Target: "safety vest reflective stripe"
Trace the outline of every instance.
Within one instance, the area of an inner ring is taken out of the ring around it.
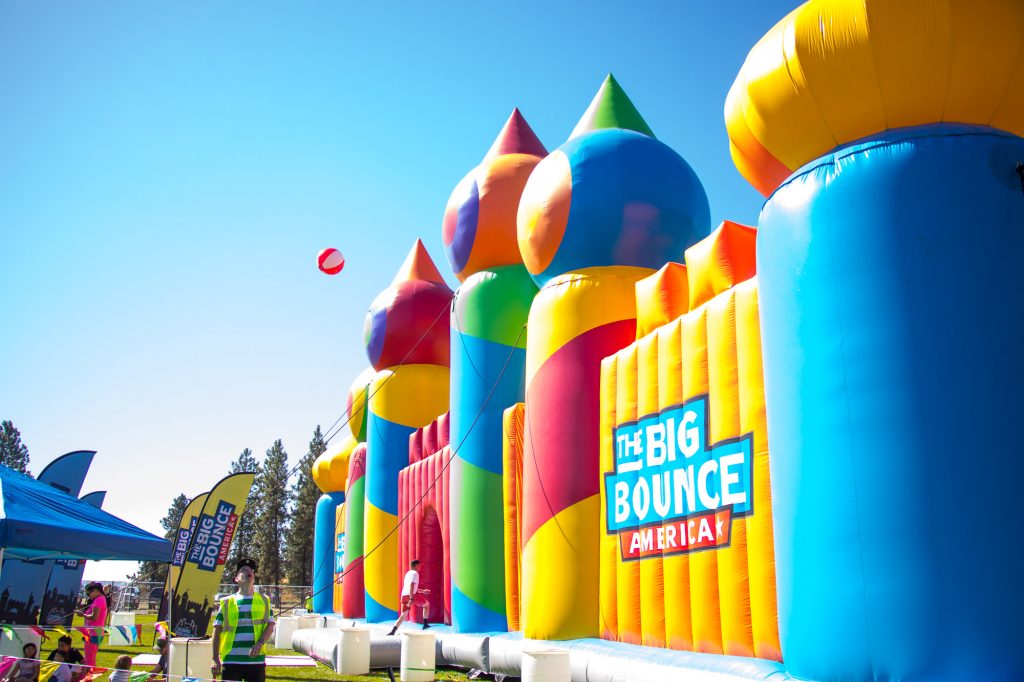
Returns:
[[[221,608],[223,612],[223,624],[220,645],[220,655],[222,660],[228,656],[232,649],[237,628],[239,613],[237,599],[233,596],[221,600]],[[255,643],[259,641],[269,621],[269,601],[267,597],[259,593],[254,593],[251,606],[251,615],[254,632]]]

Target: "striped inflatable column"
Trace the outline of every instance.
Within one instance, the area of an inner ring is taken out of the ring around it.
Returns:
[[[346,500],[343,492],[324,493],[318,500],[315,508],[314,527],[313,572],[313,612],[324,614],[333,613],[333,588],[336,510]]]
[[[762,360],[757,281],[753,279],[737,285],[735,291],[737,359],[740,414],[740,433],[753,435],[753,513],[747,519],[747,554],[749,570],[749,584],[754,656],[781,661],[781,651],[779,643],[774,540],[767,426],[765,410],[764,379]]]
[[[507,631],[504,566],[502,547],[502,412],[524,399],[525,323],[537,287],[523,265],[516,234],[516,217],[521,194],[533,168],[548,154],[517,109],[505,124],[483,161],[458,184],[446,208],[442,230],[448,258],[457,277],[462,281],[451,314],[452,380],[451,440],[453,448],[452,477],[453,498],[452,553],[453,626],[459,632]]]
[[[363,549],[365,489],[364,481],[366,458],[366,437],[368,417],[367,401],[369,385],[376,373],[373,367],[368,367],[359,374],[351,385],[346,397],[347,424],[356,444],[351,452],[345,488],[346,494],[345,510],[341,517],[344,525],[338,527],[339,532],[344,532],[345,544],[343,563],[345,573],[339,578],[335,578],[334,612],[350,617],[364,617]],[[358,464],[357,475],[353,475],[358,452]],[[358,495],[353,496],[353,485],[358,486]]]
[[[633,286],[636,280],[680,256],[685,249],[708,233],[710,222],[707,198],[696,174],[678,154],[658,140],[617,83],[609,75],[567,141],[538,164],[524,189],[518,216],[518,240],[524,263],[542,288],[530,311],[527,353],[526,450],[524,481],[523,624],[528,637],[559,639],[599,634],[599,441],[601,360],[635,340],[636,302]],[[617,611],[621,631],[623,611]]]
[[[596,635],[599,620],[598,551],[599,514],[598,477],[601,360],[635,339],[635,281],[651,272],[644,268],[605,267],[582,270],[552,279],[537,295],[529,316],[530,339],[527,346],[523,534],[523,627],[527,637],[542,639],[565,639]]]
[[[333,593],[336,532],[336,510],[345,500],[345,488],[347,481],[349,458],[357,442],[348,435],[337,448],[322,455],[314,462],[312,472],[314,481],[324,493],[317,502],[314,514],[314,542],[312,562],[313,592],[313,610],[318,613],[332,613],[334,609],[334,597]]]
[[[398,563],[398,474],[408,463],[410,435],[418,428],[425,426],[448,409],[449,387],[449,335],[443,319],[448,313],[452,294],[420,241],[417,241],[392,284],[375,299],[366,318],[365,335],[369,360],[378,371],[369,387],[369,417],[367,427],[367,445],[366,500],[364,516],[366,619],[371,622],[391,620],[397,616],[401,575]]]
[[[483,632],[507,630],[503,549],[502,470],[502,417],[504,409],[523,400],[526,338],[525,327],[530,305],[538,289],[524,267],[515,265],[477,272],[466,280],[456,294],[451,316],[452,384],[451,439],[454,451],[452,463],[453,547],[453,625],[457,631]]]
[[[368,414],[367,408],[369,385],[377,371],[372,367],[367,367],[355,379],[349,389],[346,399],[347,424],[352,435],[356,442],[361,443],[366,441]]]
[[[345,530],[346,540],[344,564],[346,571],[342,584],[342,604],[340,610],[335,609],[348,618],[365,618],[364,587],[364,523],[366,456],[367,447],[365,443],[361,443],[353,450],[350,460],[345,520]]]

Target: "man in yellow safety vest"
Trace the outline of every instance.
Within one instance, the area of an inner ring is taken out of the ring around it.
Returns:
[[[249,559],[241,559],[238,564],[235,582],[240,588],[237,593],[221,600],[219,609],[215,617],[212,642],[213,660],[211,668],[214,677],[237,682],[265,682],[265,659],[262,648],[273,634],[274,618],[269,599],[265,596],[255,592],[256,561]]]

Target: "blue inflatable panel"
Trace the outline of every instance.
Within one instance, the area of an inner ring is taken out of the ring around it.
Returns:
[[[414,432],[414,428],[393,422],[370,411],[368,418],[367,439],[368,456],[366,478],[366,499],[379,509],[393,515],[398,514],[398,474],[408,463],[409,436]]]
[[[1024,649],[1019,642],[1024,611],[1024,547],[1015,521],[1024,457],[1015,436],[1024,406],[1024,281],[1024,193],[1017,165],[1024,162],[1024,139],[987,128],[939,124],[885,133],[824,157],[793,174],[765,204],[760,219],[757,251],[775,528],[781,645],[788,670],[797,677],[826,680],[1024,680]]]
[[[313,611],[320,614],[333,613],[333,590],[336,529],[336,509],[345,499],[345,494],[341,492],[325,493],[319,498],[315,509],[313,565],[312,578],[313,586]]]
[[[584,639],[566,642],[553,642],[554,647],[569,648],[574,680],[590,682],[640,682],[650,680],[682,680],[698,682],[702,680],[791,680],[782,663],[761,659],[700,653],[656,648],[595,639]]]

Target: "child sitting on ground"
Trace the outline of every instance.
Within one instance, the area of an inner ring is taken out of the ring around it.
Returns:
[[[110,682],[130,682],[130,671],[132,664],[132,658],[127,655],[120,655],[115,662],[115,668],[110,675]]]
[[[66,661],[65,652],[56,649],[50,657],[50,660],[58,664],[51,677],[52,682],[72,682],[72,674],[71,667]]]
[[[40,670],[40,662],[36,658],[38,649],[35,643],[30,642],[23,645],[23,657],[16,661],[8,674],[8,679],[17,682],[37,682]]]

